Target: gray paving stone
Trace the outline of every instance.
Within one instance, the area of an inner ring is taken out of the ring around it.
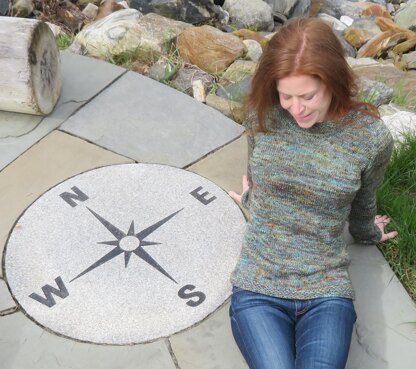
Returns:
[[[352,262],[349,271],[356,293],[355,306],[358,318],[356,323],[348,361],[347,369],[412,369],[416,360],[416,306],[395,275],[376,246],[350,245],[350,252]]]
[[[243,132],[243,128],[217,111],[198,102],[192,98],[167,86],[133,72],[128,72],[113,84],[110,89],[104,91],[65,122],[60,128],[65,131],[88,140],[98,145],[141,162],[166,164],[181,167],[187,166],[212,151],[222,146],[236,138]]]
[[[16,306],[16,304],[11,296],[6,284],[5,280],[0,279],[0,312],[4,310],[12,308]]]
[[[220,306],[231,292],[229,277],[239,256],[245,225],[243,214],[228,195],[212,182],[194,173],[166,165],[146,164],[125,164],[99,168],[73,177],[52,188],[34,202],[18,220],[9,238],[4,254],[4,270],[13,295],[26,313],[39,324],[65,336],[84,341],[109,344],[127,344],[150,341],[167,336],[196,324]]]
[[[97,345],[77,342],[54,335],[44,330],[31,321],[21,313],[17,313],[0,318],[0,330],[1,334],[0,345],[0,369],[107,369],[176,369],[164,340],[157,341],[149,344],[130,346],[117,346]]]
[[[2,255],[4,246],[8,235],[15,222],[22,212],[38,197],[47,190],[58,183],[72,176],[84,171],[105,165],[131,162],[131,160],[86,142],[80,139],[59,131],[54,131],[45,137],[0,172],[0,207],[1,211],[0,224],[0,255]],[[4,271],[0,267],[0,275]]]
[[[61,54],[62,64],[63,85],[61,95],[53,112],[46,117],[24,114],[0,111],[0,170],[15,159],[26,150],[58,126],[81,106],[107,86],[115,79],[125,72],[125,69],[113,65],[99,60],[77,55],[67,52]]]
[[[229,303],[226,304],[205,321],[198,326],[188,331],[174,335],[170,339],[172,349],[181,369],[249,369],[237,346],[232,335],[228,313]]]

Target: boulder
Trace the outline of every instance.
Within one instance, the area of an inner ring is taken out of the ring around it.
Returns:
[[[404,68],[407,69],[416,69],[416,51],[413,51],[413,52],[406,54],[403,55],[402,58],[401,62]]]
[[[416,27],[416,0],[409,0],[403,8],[402,8],[395,14],[394,19],[396,23],[403,27],[409,28],[412,27]]]
[[[360,77],[357,82],[359,89],[359,95],[362,101],[370,102],[371,103],[378,107],[384,104],[388,104],[391,100],[393,96],[393,89],[385,84],[379,81],[375,81],[364,77]]]
[[[32,13],[34,9],[33,2],[32,0],[12,0],[11,5],[11,14],[16,17],[23,17],[21,18],[27,17]]]
[[[268,3],[271,7],[273,11],[279,13],[283,14],[288,17],[292,14],[299,0],[264,0],[264,2]]]
[[[247,76],[247,77],[237,82],[224,86],[220,86],[217,91],[216,95],[227,99],[235,102],[244,103],[245,98],[247,97],[250,91],[252,78],[251,76]]]
[[[142,30],[137,23],[143,14],[134,9],[125,9],[113,13],[104,18],[84,27],[82,31],[77,34],[74,40],[74,44],[78,44],[82,46],[86,53],[92,56],[103,59],[108,59],[126,52],[135,53],[141,45]]]
[[[180,64],[176,64],[171,61],[164,58],[161,58],[149,68],[146,73],[147,76],[159,82],[166,82],[172,79],[180,68]]]
[[[239,28],[252,28],[258,31],[270,31],[274,29],[273,13],[272,8],[262,0],[225,0],[223,7],[230,15],[231,22],[235,24]]]
[[[361,11],[361,15],[362,17],[375,16],[385,17],[391,19],[391,16],[386,7],[378,4],[373,4]]]
[[[189,64],[185,64],[183,68],[179,69],[175,77],[171,82],[170,85],[174,88],[178,90],[191,96],[193,95],[193,87],[195,81],[201,81],[206,91],[210,89],[214,81],[213,77],[209,74],[198,68],[197,66]]]
[[[294,8],[292,13],[289,15],[292,17],[304,17],[309,15],[311,8],[311,0],[298,0]]]
[[[132,0],[130,2],[130,7],[139,10],[142,14],[155,13],[162,16],[176,20],[192,24],[198,24],[207,22],[213,19],[215,19],[223,23],[227,23],[228,19],[228,15],[221,7],[214,4],[212,0]]]
[[[263,51],[262,47],[259,42],[258,42],[254,40],[244,40],[243,42],[247,49],[247,53],[246,54],[245,59],[255,61],[253,62],[258,62],[261,56]]]
[[[83,8],[89,5],[87,4],[92,4],[98,6],[103,1],[101,0],[79,0],[75,3],[82,8]]]
[[[238,82],[249,76],[253,76],[257,67],[257,63],[247,60],[237,60],[230,65],[224,73],[223,73],[219,82],[221,85],[225,85]]]
[[[183,58],[190,63],[196,65],[203,70],[210,73],[217,73],[225,69],[237,59],[244,55],[246,48],[242,41],[237,37],[231,34],[224,33],[214,27],[208,26],[196,27],[188,28],[179,35],[177,45],[180,53]]]
[[[401,111],[394,114],[382,117],[383,121],[390,130],[392,134],[394,140],[399,142],[403,141],[404,135],[409,134],[416,135],[416,114],[411,112]]]
[[[378,36],[382,33],[378,26],[374,22],[373,18],[360,18],[362,19],[355,20],[352,26],[348,27],[345,31],[344,37],[350,44],[358,49],[359,48],[372,38]]]
[[[322,0],[321,2],[320,13],[325,13],[334,17],[338,19],[343,15],[348,16],[354,19],[359,19],[362,8],[356,5],[357,3],[351,1],[339,0]]]
[[[99,10],[98,6],[92,3],[88,3],[86,7],[84,8],[82,12],[88,19],[93,20],[97,17],[98,11]]]
[[[9,8],[9,0],[0,0],[0,16],[6,16],[8,14]]]
[[[331,26],[334,30],[342,32],[346,30],[347,27],[348,26],[336,18],[332,16],[325,13],[320,13],[322,14],[318,14],[318,18],[319,18],[324,21]]]
[[[232,101],[222,97],[211,94],[206,96],[206,104],[211,107],[219,111],[226,116],[231,119],[232,119],[238,123],[242,123],[244,119],[244,108],[242,104],[237,102]]]
[[[120,10],[122,10],[125,8],[120,4],[116,2],[118,1],[112,0],[103,0],[100,4],[99,9],[98,7],[98,12],[95,19],[96,20],[102,19],[108,16],[108,15]]]

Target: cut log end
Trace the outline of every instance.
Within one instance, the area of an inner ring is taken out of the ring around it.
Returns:
[[[31,72],[31,80],[34,99],[34,104],[37,108],[40,114],[49,114],[53,109],[60,95],[62,84],[60,61],[60,55],[53,33],[45,23],[39,23],[32,35],[32,41],[29,50],[29,61]]]

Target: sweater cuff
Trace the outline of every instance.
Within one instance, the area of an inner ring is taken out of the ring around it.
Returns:
[[[349,226],[349,231],[352,236],[356,242],[360,244],[373,245],[381,241],[382,233],[380,229],[373,223],[370,227],[366,227],[365,230],[362,226],[355,226],[350,223]]]
[[[241,197],[241,202],[242,206],[248,209],[250,204],[250,190],[248,190],[244,192]]]

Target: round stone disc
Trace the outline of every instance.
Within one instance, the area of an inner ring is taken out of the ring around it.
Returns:
[[[20,217],[10,234],[3,257],[3,267],[11,293],[25,314],[42,326],[58,334],[82,341],[106,344],[129,344],[146,342],[171,335],[199,322],[221,305],[231,293],[229,278],[239,256],[245,227],[244,217],[239,208],[223,190],[205,178],[190,172],[165,165],[143,164],[127,164],[99,168],[73,177],[57,185],[38,198]]]

